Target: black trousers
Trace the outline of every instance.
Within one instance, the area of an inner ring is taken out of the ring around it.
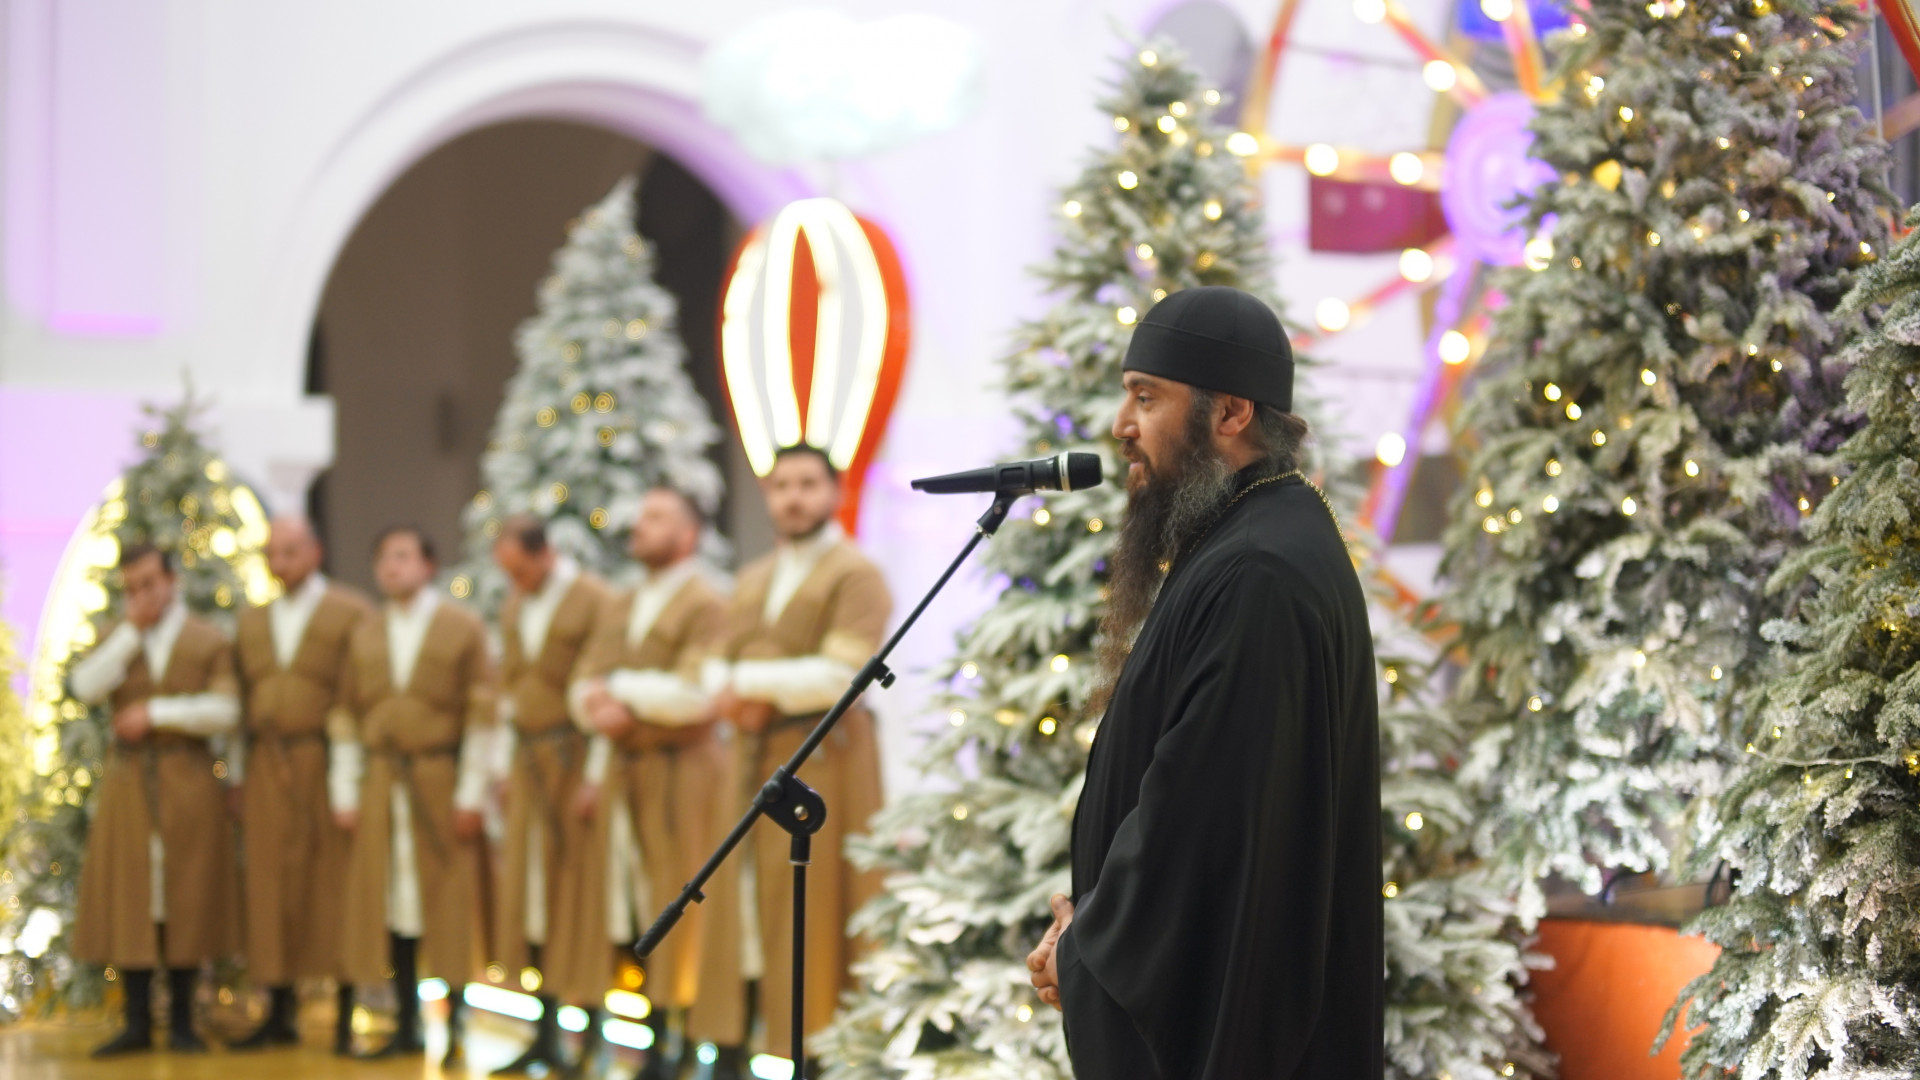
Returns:
[[[1131,1018],[1081,962],[1070,929],[1060,940],[1056,960],[1069,1054],[1077,1080],[1160,1080],[1152,1055]]]

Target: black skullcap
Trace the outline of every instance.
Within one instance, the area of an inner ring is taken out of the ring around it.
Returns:
[[[1123,370],[1134,370],[1290,411],[1292,403],[1293,361],[1290,344],[1274,312],[1264,302],[1241,290],[1223,286],[1205,286],[1174,292],[1150,309],[1136,328],[1123,363]]]

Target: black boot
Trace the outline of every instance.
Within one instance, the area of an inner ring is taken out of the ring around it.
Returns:
[[[294,988],[290,985],[270,987],[269,992],[269,1011],[264,1021],[253,1033],[228,1045],[230,1049],[238,1051],[261,1050],[270,1048],[298,1045],[297,1014],[298,1004]]]
[[[495,1074],[524,1075],[536,1065],[543,1065],[550,1070],[558,1070],[562,1060],[559,1043],[558,1000],[552,996],[542,995],[537,998],[542,1007],[542,1014],[537,1021],[533,1042],[522,1054],[511,1062],[495,1070]]]
[[[634,1080],[674,1080],[677,1074],[676,1062],[671,1052],[668,1016],[664,1007],[656,1005],[644,1022],[653,1034],[652,1045],[645,1052],[645,1061]]]
[[[120,1033],[91,1052],[93,1057],[102,1058],[152,1050],[152,969],[122,970],[120,974],[124,997],[124,1026]]]
[[[711,1080],[750,1080],[752,1075],[748,1067],[748,1056],[743,1046],[717,1047],[717,1055],[711,1073]]]
[[[577,1058],[572,1066],[562,1066],[561,1075],[575,1080],[600,1074],[597,1070],[597,1061],[606,1046],[602,1030],[607,1014],[602,1008],[590,1007],[585,1009],[588,1019],[587,1026],[582,1035]]]
[[[383,1046],[359,1056],[364,1061],[424,1053],[425,1048],[421,1033],[417,968],[418,938],[405,938],[396,934],[391,937],[392,978],[396,1001],[394,1034]]]
[[[170,999],[169,1050],[178,1053],[205,1053],[209,1047],[194,1031],[194,993],[198,972],[195,968],[168,969]]]
[[[333,1053],[337,1056],[351,1056],[353,1040],[353,1016],[355,1000],[355,989],[352,983],[342,982],[337,989],[336,1020]]]
[[[464,1062],[465,1003],[462,995],[464,988],[450,985],[448,1000],[449,1009],[447,1023],[447,1046],[440,1065],[443,1070],[451,1069]]]

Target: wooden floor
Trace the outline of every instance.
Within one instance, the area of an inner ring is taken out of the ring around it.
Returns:
[[[218,1048],[201,1055],[173,1055],[164,1050],[98,1062],[89,1057],[89,1050],[112,1036],[117,1027],[104,1016],[66,1021],[29,1021],[0,1028],[0,1076],[8,1080],[226,1080],[259,1077],[268,1080],[398,1080],[479,1077],[515,1058],[532,1037],[531,1024],[469,1008],[465,1065],[444,1072],[437,1065],[445,1045],[444,1006],[426,1008],[427,1059],[414,1058],[385,1062],[358,1062],[331,1054],[331,1006],[319,1002],[302,1012],[303,1043],[300,1047],[263,1052],[231,1052]],[[246,1017],[215,1015],[202,1035],[233,1037],[246,1029]],[[640,1064],[637,1053],[622,1051],[606,1075],[629,1078]]]

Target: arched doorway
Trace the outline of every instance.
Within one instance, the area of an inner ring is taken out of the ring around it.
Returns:
[[[332,570],[346,580],[369,586],[367,547],[380,529],[395,522],[415,522],[432,534],[449,560],[459,549],[459,513],[478,486],[478,461],[507,380],[518,364],[512,343],[514,327],[535,311],[535,291],[570,220],[625,175],[640,174],[639,230],[656,248],[658,278],[678,299],[691,376],[719,419],[726,413],[713,352],[719,288],[739,227],[718,196],[673,158],[627,136],[586,124],[554,120],[515,120],[473,129],[435,148],[398,177],[360,219],[332,267],[317,310],[308,360],[308,391],[333,397],[337,423],[335,463],[315,486],[311,509],[330,543]],[[748,553],[768,546],[769,531],[740,453],[730,439],[717,452],[731,482],[720,525]]]

